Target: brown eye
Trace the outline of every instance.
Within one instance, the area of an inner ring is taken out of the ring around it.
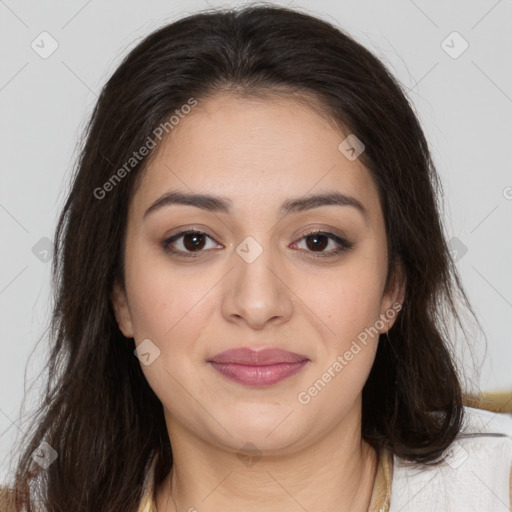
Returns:
[[[195,257],[200,255],[200,254],[206,246],[208,240],[213,240],[210,236],[205,233],[199,231],[189,230],[177,234],[163,241],[162,245],[165,251],[170,253],[187,257]],[[207,247],[211,249],[215,247]]]
[[[318,250],[322,251],[328,246],[329,240],[327,236],[320,234],[312,234],[314,235],[309,235],[305,237],[307,247],[312,250]]]
[[[308,233],[301,238],[299,242],[306,240],[306,252],[317,253],[319,254],[314,254],[315,257],[325,257],[334,256],[344,251],[351,249],[354,244],[332,233],[326,232],[318,231],[316,232]],[[325,251],[325,250],[332,241],[331,250]]]
[[[203,248],[205,244],[205,239],[204,235],[196,233],[188,233],[183,236],[183,244],[186,249],[190,251],[199,250]]]

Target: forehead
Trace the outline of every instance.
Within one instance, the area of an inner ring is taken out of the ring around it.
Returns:
[[[242,211],[245,205],[254,209],[256,198],[259,205],[272,208],[272,204],[279,205],[286,199],[320,192],[337,191],[358,198],[373,216],[380,213],[377,190],[368,171],[358,159],[351,161],[338,148],[346,136],[315,108],[289,97],[271,96],[264,98],[247,98],[221,93],[205,100],[198,100],[198,104],[173,127],[162,141],[145,171],[134,200],[134,207],[142,214],[142,209],[165,192],[177,189],[188,192],[216,194],[231,198],[235,210]]]

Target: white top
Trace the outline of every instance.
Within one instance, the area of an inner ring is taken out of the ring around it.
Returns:
[[[463,429],[443,455],[444,461],[435,466],[422,465],[420,470],[413,464],[394,455],[392,486],[389,512],[510,512],[510,476],[512,465],[512,413],[498,413],[464,406],[465,418]]]

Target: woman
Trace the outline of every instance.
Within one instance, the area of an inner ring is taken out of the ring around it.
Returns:
[[[57,287],[47,396],[17,467],[7,510],[157,511],[280,510],[362,511],[493,510],[508,506],[512,445],[506,417],[464,406],[461,383],[446,330],[450,316],[459,320],[455,299],[457,290],[471,312],[443,233],[437,202],[441,189],[422,129],[398,83],[373,55],[337,28],[299,11],[265,6],[199,13],[157,30],[133,49],[104,87],[92,116],[71,191],[56,231],[54,273]]]

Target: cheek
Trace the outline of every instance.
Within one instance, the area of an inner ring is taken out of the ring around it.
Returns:
[[[200,277],[199,272],[192,272],[188,269],[178,269],[173,271],[164,256],[156,258],[154,254],[150,255],[134,249],[127,257],[125,262],[127,295],[130,299],[130,311],[136,341],[146,338],[154,339],[158,342],[165,343],[178,332],[182,333],[191,327],[188,317],[200,303],[208,288],[209,279],[204,276]]]
[[[207,302],[201,301],[201,297],[205,293],[179,293],[179,296],[174,292],[162,288],[161,284],[153,288],[147,287],[145,292],[135,298],[132,313],[135,339],[137,343],[147,338],[151,339],[159,348],[164,356],[169,358],[180,357],[186,351],[189,358],[193,356],[205,322],[208,316],[206,312]]]
[[[380,312],[380,292],[381,278],[375,273],[363,268],[359,273],[354,265],[351,271],[342,272],[334,279],[324,283],[323,293],[318,290],[314,293],[310,289],[307,304],[312,310],[320,312],[319,316],[324,320],[322,329],[324,340],[313,376],[297,398],[303,409],[299,409],[306,415],[322,415],[327,423],[337,421],[351,406],[363,388],[373,365],[379,341],[379,333],[376,327]],[[327,404],[337,404],[331,407]]]
[[[315,279],[298,289],[297,294],[310,311],[321,319],[325,330],[334,336],[340,346],[344,345],[366,328],[374,325],[380,314],[381,290],[383,276],[379,274],[379,269],[375,264],[361,263],[355,261],[354,264],[344,266],[337,271],[323,276],[317,275]]]
[[[168,410],[173,410],[177,416],[187,417],[187,410],[191,410],[194,404],[189,395],[183,391],[183,383],[188,389],[193,381],[198,386],[202,377],[201,367],[204,348],[201,336],[209,317],[208,309],[209,305],[207,292],[213,285],[210,279],[189,278],[178,272],[161,272],[155,265],[149,270],[139,266],[132,278],[128,292],[135,340],[137,345],[148,338],[160,351],[157,358],[149,365],[140,364],[150,386]]]
[[[212,310],[218,302],[213,301],[214,287],[218,279],[213,276],[205,276],[197,271],[193,273],[189,270],[171,272],[168,266],[164,269],[155,264],[147,268],[132,260],[138,270],[132,274],[131,282],[127,282],[134,335],[137,345],[147,339],[156,345],[158,356],[149,366],[141,365],[149,384],[160,399],[168,408],[174,410],[183,408],[183,383],[199,385],[204,373],[205,343],[208,339],[206,328],[211,320]],[[187,398],[185,403],[191,406]],[[181,397],[181,401],[176,398]]]

